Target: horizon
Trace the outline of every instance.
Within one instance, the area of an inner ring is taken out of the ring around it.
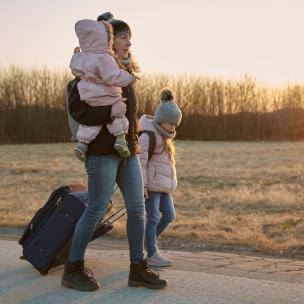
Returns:
[[[94,19],[103,12],[111,11],[115,18],[123,20],[130,25],[132,32],[132,50],[144,74],[157,74],[178,75],[182,74],[195,75],[219,79],[239,79],[249,74],[257,83],[270,86],[278,86],[292,84],[304,84],[304,64],[302,58],[304,51],[304,42],[300,39],[304,21],[301,15],[304,5],[300,0],[256,1],[226,0],[203,1],[191,0],[184,3],[177,3],[171,0],[162,3],[158,0],[152,2],[135,0],[126,2],[121,0],[100,2],[95,0],[85,4],[81,1],[45,1],[31,0],[21,3],[15,0],[1,4],[0,32],[3,41],[0,53],[0,67],[6,67],[12,64],[28,68],[46,67],[53,70],[63,70],[68,68],[73,49],[78,43],[74,30],[74,25],[77,20],[85,18]]]

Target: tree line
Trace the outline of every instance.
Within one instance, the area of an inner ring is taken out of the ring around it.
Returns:
[[[175,100],[179,105],[183,114],[183,119],[178,131],[178,138],[186,140],[304,140],[304,86],[299,84],[287,85],[283,87],[273,88],[260,85],[251,77],[246,75],[240,79],[225,80],[216,78],[202,76],[180,75],[143,74],[136,86],[140,115],[144,113],[153,114],[159,100],[159,91],[165,87],[171,88],[175,94]],[[54,71],[47,68],[27,69],[17,66],[10,66],[6,68],[0,68],[0,137],[1,143],[32,143],[65,142],[70,140],[67,118],[65,99],[65,91],[67,82],[74,77],[67,71]]]

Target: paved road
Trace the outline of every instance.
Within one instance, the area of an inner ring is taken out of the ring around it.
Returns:
[[[142,303],[163,303],[238,304],[257,303],[261,304],[276,303],[288,304],[293,303],[304,304],[304,262],[300,261],[284,259],[270,259],[263,257],[244,256],[235,254],[208,252],[195,253],[171,251],[166,252],[167,256],[175,260],[174,267],[165,269],[160,275],[169,279],[169,286],[165,290],[157,291],[140,288],[131,288],[126,285],[128,273],[128,250],[105,250],[89,249],[87,253],[88,266],[94,270],[96,277],[101,283],[102,287],[99,291],[91,293],[79,292],[61,287],[60,282],[62,268],[53,269],[47,276],[41,276],[28,262],[20,260],[21,248],[15,241],[0,240],[0,303],[28,303],[32,304],[57,303]]]

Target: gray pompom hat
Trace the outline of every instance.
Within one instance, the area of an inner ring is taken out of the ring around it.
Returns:
[[[168,89],[163,89],[160,93],[160,103],[157,107],[155,112],[153,121],[158,124],[165,123],[169,123],[173,124],[177,126],[180,124],[182,118],[182,114],[178,106],[174,101],[174,97],[172,91]]]

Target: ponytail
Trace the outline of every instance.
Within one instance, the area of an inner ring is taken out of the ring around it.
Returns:
[[[175,149],[173,140],[170,138],[164,138],[163,136],[163,144],[164,150],[166,150],[173,165],[177,164],[176,163],[175,158]]]

